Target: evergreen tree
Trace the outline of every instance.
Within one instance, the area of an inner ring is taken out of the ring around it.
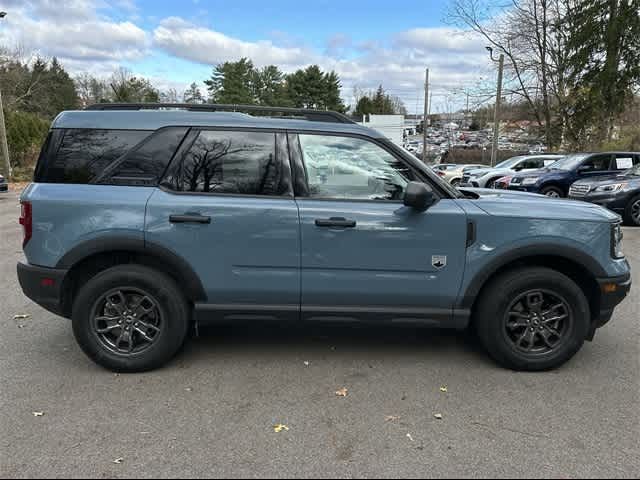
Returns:
[[[254,88],[256,95],[256,99],[258,104],[266,106],[289,106],[289,101],[286,92],[284,78],[284,74],[275,65],[270,65],[254,72]]]
[[[624,110],[640,81],[640,0],[584,0],[576,3],[568,15],[570,78],[573,88],[572,97],[573,101],[572,112],[573,133],[575,137],[588,135],[590,130],[594,133],[596,142],[610,140],[613,132],[614,121]]]
[[[255,72],[252,61],[246,58],[242,58],[239,62],[227,62],[217,65],[214,69],[211,78],[205,81],[210,93],[210,98],[213,103],[228,104],[256,104],[256,97],[254,89],[255,79]]]

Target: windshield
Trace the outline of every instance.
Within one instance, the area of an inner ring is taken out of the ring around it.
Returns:
[[[587,158],[589,154],[572,154],[574,155],[569,155],[548,166],[548,168],[552,169],[563,170],[568,171],[573,170],[579,166],[583,160]]]
[[[514,165],[518,162],[525,157],[521,156],[515,156],[517,157],[512,157],[498,164],[497,164],[495,168],[501,168],[499,169],[505,168],[509,168]]]

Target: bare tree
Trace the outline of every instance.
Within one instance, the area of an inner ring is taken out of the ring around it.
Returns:
[[[496,51],[505,55],[505,69],[506,73],[505,88],[506,95],[512,95],[525,101],[550,147],[559,145],[562,139],[562,120],[560,128],[553,124],[557,122],[555,113],[565,107],[567,94],[566,79],[567,60],[566,55],[566,39],[564,20],[573,0],[512,0],[508,5],[498,4],[490,0],[453,0],[450,17],[455,23],[462,24],[485,39],[488,45]]]

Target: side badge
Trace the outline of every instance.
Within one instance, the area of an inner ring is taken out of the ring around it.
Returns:
[[[435,255],[433,256],[432,257],[432,266],[439,270],[440,270],[446,267],[447,263],[447,256],[445,255]]]

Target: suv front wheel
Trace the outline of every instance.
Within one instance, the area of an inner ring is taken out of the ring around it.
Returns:
[[[571,279],[559,272],[547,268],[529,267],[509,271],[495,278],[484,290],[476,311],[475,325],[481,342],[490,355],[500,364],[515,370],[537,371],[552,369],[562,365],[576,354],[582,346],[587,336],[590,323],[590,309],[583,291]]]
[[[158,368],[174,357],[185,341],[189,326],[189,311],[187,303],[173,279],[161,272],[139,265],[120,265],[101,272],[87,282],[79,291],[73,306],[72,319],[74,335],[83,351],[99,365],[117,372],[141,372]]]

